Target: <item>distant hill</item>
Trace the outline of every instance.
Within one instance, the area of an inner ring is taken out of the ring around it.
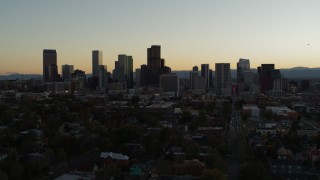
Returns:
[[[28,80],[31,79],[35,79],[42,78],[43,76],[39,74],[24,74],[14,73],[12,74],[0,75],[0,80],[9,80],[24,79]]]
[[[284,69],[280,69],[281,73],[285,76],[284,77],[290,78],[301,79],[311,79],[320,78],[320,68],[314,68],[298,67],[294,67],[296,68]]]

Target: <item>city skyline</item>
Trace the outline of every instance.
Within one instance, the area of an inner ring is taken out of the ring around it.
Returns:
[[[95,1],[91,2],[79,1],[68,1],[43,2],[33,0],[26,2],[3,2],[0,8],[0,21],[2,25],[0,52],[0,74],[11,72],[26,74],[41,74],[43,49],[57,49],[57,66],[68,64],[74,65],[74,69],[80,69],[91,75],[91,51],[97,49],[103,52],[103,64],[108,66],[109,70],[114,69],[114,64],[119,54],[130,54],[134,59],[133,69],[147,63],[147,56],[146,49],[151,45],[162,45],[162,56],[166,59],[166,64],[174,70],[190,70],[194,65],[209,64],[212,68],[215,63],[230,62],[232,70],[236,68],[236,62],[241,58],[250,59],[252,69],[264,63],[274,63],[279,68],[287,68],[299,66],[312,67],[319,67],[320,50],[320,38],[318,34],[320,27],[316,17],[320,17],[317,7],[320,7],[320,1],[308,1],[308,3],[297,1],[270,1],[266,2],[244,1],[239,2],[235,1],[224,2],[210,1],[195,2],[191,1],[179,1],[171,2],[167,1],[155,2],[144,1],[126,2],[113,2]],[[157,7],[160,11],[154,12],[153,7]]]

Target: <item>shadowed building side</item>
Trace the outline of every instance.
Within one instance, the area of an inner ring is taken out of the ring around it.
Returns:
[[[44,49],[43,52],[43,80],[46,82],[53,82],[57,80],[58,78],[57,58],[57,55],[56,50]]]

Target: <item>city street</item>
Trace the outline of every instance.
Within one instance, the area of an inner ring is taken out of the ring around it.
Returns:
[[[238,168],[239,170],[238,157],[238,139],[237,135],[238,129],[238,120],[239,118],[237,110],[233,109],[230,123],[229,138],[229,144],[231,152],[231,154],[229,158],[229,163],[228,176],[228,180],[235,180],[239,179],[239,173]]]

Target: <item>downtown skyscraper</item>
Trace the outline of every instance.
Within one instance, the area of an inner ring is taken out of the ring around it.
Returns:
[[[252,71],[250,69],[250,63],[249,59],[246,59],[240,58],[238,63],[237,64],[237,88],[238,92],[247,91],[249,90],[251,84],[252,85],[254,81],[254,75]]]
[[[237,64],[237,80],[238,84],[240,82],[244,82],[244,72],[249,71],[250,71],[250,63],[249,59],[244,59],[240,58],[238,63]]]
[[[62,77],[64,81],[68,81],[71,80],[72,76],[72,73],[74,73],[74,66],[72,65],[64,64],[66,65],[62,65]]]
[[[261,64],[261,67],[258,67],[258,73],[261,92],[264,93],[267,91],[268,91],[272,90],[273,86],[273,81],[271,75],[272,70],[276,69],[274,64]]]
[[[56,50],[46,49],[44,49],[43,52],[43,80],[46,82],[54,82],[58,80],[58,75],[57,58],[57,54]]]
[[[227,95],[231,95],[231,78],[230,63],[216,63],[215,66],[215,84],[216,90],[218,94]]]
[[[99,66],[102,65],[103,61],[102,51],[97,50],[93,50],[92,53],[92,76],[97,77],[99,77]]]
[[[205,78],[206,80],[206,88],[209,88],[210,86],[210,79],[211,81],[210,75],[209,64],[201,64],[201,76]]]
[[[132,56],[128,56],[124,54],[120,54],[119,56],[118,54],[118,61],[115,62],[115,68],[113,71],[113,79],[119,82],[125,82],[127,88],[132,88],[133,86],[133,60]]]
[[[165,60],[161,58],[161,46],[157,45],[152,45],[151,47],[147,49],[147,65],[141,65],[141,85],[144,86],[152,86],[159,87],[160,75],[164,74],[171,73],[171,69],[169,67],[165,66]]]
[[[148,84],[159,84],[159,80],[161,72],[161,67],[164,67],[164,59],[161,58],[161,46],[157,45],[152,45],[150,49],[149,47],[147,50],[147,66],[149,70]]]

